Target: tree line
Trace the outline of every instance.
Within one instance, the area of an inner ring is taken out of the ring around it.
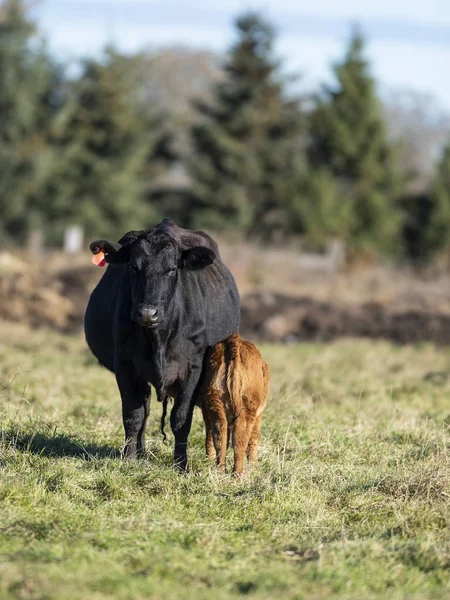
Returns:
[[[185,128],[186,143],[177,143],[180,125],[164,108],[149,101],[147,76],[141,55],[125,56],[112,47],[106,48],[101,58],[82,60],[74,77],[48,51],[30,19],[23,0],[5,0],[0,6],[0,233],[4,242],[23,243],[33,230],[43,231],[47,245],[60,245],[65,228],[72,224],[82,225],[87,237],[119,237],[126,229],[140,229],[167,215],[188,228],[206,228],[232,238],[243,238],[270,243],[299,243],[304,247],[321,250],[332,237],[343,240],[350,252],[389,256],[397,260],[427,261],[447,248],[450,240],[450,141],[439,160],[428,188],[412,192],[409,177],[399,165],[397,144],[390,140],[375,82],[365,55],[365,38],[357,28],[353,30],[343,56],[333,67],[334,83],[323,87],[313,98],[295,97],[274,52],[275,30],[260,14],[248,12],[235,19],[236,39],[224,59],[220,75],[202,99],[193,100],[194,116]]]

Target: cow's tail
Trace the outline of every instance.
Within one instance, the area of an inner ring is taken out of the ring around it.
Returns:
[[[235,412],[235,420],[238,416],[242,408],[242,374],[240,350],[241,343],[239,334],[235,333],[228,338],[226,342],[226,350],[227,366],[226,379],[227,389],[230,396],[231,404]]]

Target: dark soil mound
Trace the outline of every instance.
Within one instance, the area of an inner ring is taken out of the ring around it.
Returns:
[[[282,343],[305,340],[326,341],[345,336],[389,339],[398,343],[416,343],[422,341],[430,341],[441,345],[450,343],[450,315],[417,310],[390,311],[386,305],[374,302],[357,306],[351,306],[340,303],[322,302],[309,297],[293,297],[266,291],[257,291],[244,296],[242,302],[241,331],[244,337]],[[48,266],[44,268],[42,263],[32,265],[5,254],[3,258],[9,258],[8,268],[0,269],[0,319],[23,322],[31,327],[47,326],[63,332],[77,331],[82,327],[85,310],[90,293],[103,272],[89,264]]]
[[[243,298],[242,305],[242,335],[267,341],[286,342],[305,340],[327,341],[340,337],[363,337],[388,339],[401,344],[429,341],[442,345],[450,343],[450,316],[443,314],[415,311],[408,311],[399,313],[391,312],[381,304],[371,303],[356,307],[342,306],[316,301],[310,298],[296,298],[268,292],[255,292]]]
[[[29,267],[0,273],[0,318],[9,321],[16,321],[33,327],[46,326],[64,332],[74,331],[80,328],[83,322],[84,313],[89,295],[98,278],[98,274],[89,266],[79,266],[46,272],[41,269]]]

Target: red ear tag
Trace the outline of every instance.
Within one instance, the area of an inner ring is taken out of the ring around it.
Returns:
[[[104,252],[100,251],[99,253],[93,255],[91,260],[92,264],[93,264],[100,267],[104,267],[106,263],[105,255]]]

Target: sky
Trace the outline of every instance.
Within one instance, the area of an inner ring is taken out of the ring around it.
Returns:
[[[250,1],[240,0],[42,0],[33,8],[36,21],[45,34],[52,51],[61,59],[70,60],[89,55],[98,55],[105,44],[112,42],[122,51],[129,52],[175,44],[224,52],[233,40],[233,18],[245,9],[260,10],[276,27],[279,34],[275,52],[283,61],[285,71],[302,74],[301,83],[304,89],[314,89],[321,82],[330,80],[330,65],[342,57],[352,23],[358,23],[368,37],[367,54],[372,63],[372,72],[378,81],[382,94],[393,94],[406,89],[432,95],[445,111],[450,112],[450,0],[254,0]]]

